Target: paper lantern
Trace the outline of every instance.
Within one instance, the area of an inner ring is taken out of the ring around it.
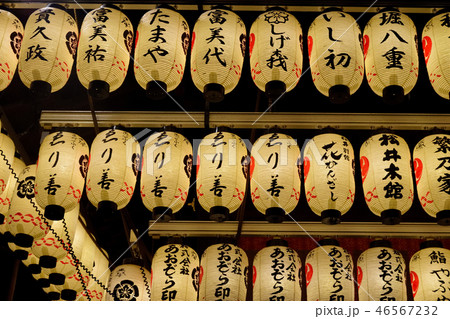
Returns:
[[[306,258],[305,270],[306,274],[307,301],[354,301],[354,290],[353,263],[351,255],[344,248],[338,247],[339,243],[334,240],[326,240],[319,242],[320,246],[309,252]]]
[[[154,99],[161,99],[165,97],[167,93],[175,89],[180,83],[183,77],[185,69],[186,55],[189,47],[190,37],[189,27],[185,19],[177,12],[168,8],[160,7],[149,11],[142,16],[136,34],[136,45],[134,55],[134,73],[137,81],[142,88],[146,89],[147,94]]]
[[[46,293],[49,300],[54,301],[59,300],[60,298],[60,293],[55,285],[54,285],[50,283],[49,287],[44,287],[42,288],[45,293]]]
[[[250,186],[253,204],[261,213],[266,215],[266,219],[270,222],[281,222],[286,214],[292,212],[297,205],[300,197],[300,183],[299,168],[300,150],[296,141],[290,136],[278,133],[262,135],[254,144],[251,151],[250,172]]]
[[[152,292],[151,301],[197,301],[199,284],[199,259],[197,253],[191,248],[185,245],[175,244],[170,244],[161,247],[157,250],[152,260],[151,277],[151,290]]]
[[[276,98],[285,92],[291,91],[297,84],[302,74],[303,60],[303,43],[301,26],[297,19],[291,14],[280,8],[272,8],[258,16],[252,25],[250,30],[249,43],[250,67],[253,80],[257,87],[262,91],[266,92],[268,96]]]
[[[45,208],[45,217],[51,220],[61,220],[64,216],[64,212],[73,210],[79,202],[82,196],[89,158],[89,149],[87,143],[79,136],[73,133],[60,131],[47,135],[42,142],[39,150],[39,154],[36,172],[36,183],[35,187],[36,201],[40,207]]]
[[[78,29],[75,21],[70,14],[68,14],[63,6],[56,4],[51,4],[33,12],[30,16],[25,26],[25,31],[22,44],[22,49],[20,53],[18,70],[22,82],[34,93],[42,97],[46,97],[51,93],[60,90],[67,82],[70,76],[77,49],[78,37]]]
[[[110,4],[106,4],[88,13],[84,19],[81,27],[77,58],[77,72],[78,78],[82,85],[88,90],[90,95],[97,99],[103,99],[108,97],[110,92],[117,90],[122,84],[127,74],[129,63],[130,55],[134,38],[132,25],[128,17],[119,10],[116,6]]]
[[[364,66],[363,53],[361,45],[362,36],[358,24],[352,16],[341,11],[329,11],[321,14],[311,23],[308,33],[308,47],[312,78],[315,86],[322,94],[329,97],[331,102],[336,103],[344,103],[357,91],[363,81],[364,73]]]
[[[354,173],[355,165],[353,147],[348,139],[338,134],[330,133],[318,135],[309,140],[304,151],[304,179],[307,202],[309,206],[315,214],[322,217],[322,222],[326,224],[335,224],[339,223],[342,215],[349,211],[353,204],[355,197],[355,186]]]
[[[106,301],[150,301],[151,296],[150,283],[150,273],[142,266],[134,264],[122,264],[124,265],[117,266],[111,273],[108,286],[108,290],[112,292],[112,295],[108,294],[106,297]]]
[[[448,32],[450,28],[450,12],[445,12],[448,10],[444,10],[438,12],[425,26],[422,33],[422,46],[429,78],[431,84],[436,93],[446,99],[450,99],[450,53]]]
[[[11,13],[5,10],[0,9],[0,75],[0,92],[8,87],[12,80],[17,67],[20,50],[23,37],[23,26],[19,19]]]
[[[41,268],[39,265],[39,258],[33,255],[30,248],[25,248],[29,253],[27,258],[28,259],[22,260],[22,262],[27,268],[30,272],[32,274],[37,274],[41,273]]]
[[[97,279],[96,281],[92,280],[88,286],[88,290],[91,301],[100,301],[104,300],[106,291],[101,287],[107,287],[110,275],[108,254],[103,250],[97,249],[96,251],[95,264],[93,268],[92,275]]]
[[[124,208],[130,201],[133,195],[138,171],[140,156],[140,147],[138,142],[130,133],[117,129],[113,128],[98,134],[91,145],[91,149],[89,165],[86,180],[86,193],[90,202],[101,211],[103,209],[110,209],[114,210]]]
[[[382,96],[387,103],[394,104],[402,102],[405,95],[409,93],[414,87],[417,81],[419,68],[418,53],[417,34],[415,26],[412,20],[406,15],[396,10],[389,9],[387,10],[382,10],[370,19],[364,30],[364,48],[365,66],[367,81],[372,90],[379,96]]]
[[[223,100],[224,96],[233,90],[237,85],[241,76],[246,44],[246,31],[245,26],[241,18],[233,12],[229,10],[217,8],[207,11],[200,15],[194,26],[192,34],[191,49],[191,73],[192,79],[196,87],[203,93],[206,100],[213,102],[219,102]]]
[[[12,197],[16,188],[17,179],[19,175],[23,170],[26,166],[24,162],[20,159],[14,156],[13,160],[12,167],[14,174],[11,172],[4,191],[0,195],[0,233],[4,233],[7,227],[5,223],[2,227],[3,218],[7,216],[7,213],[10,207]],[[1,157],[0,162],[1,164]]]
[[[266,247],[259,251],[256,255],[253,261],[253,301],[301,301],[301,272],[302,264],[299,256],[296,251],[284,245],[277,244],[272,246]]]
[[[357,263],[357,274],[359,301],[407,301],[406,277],[405,273],[406,269],[406,264],[400,252],[391,248],[390,242],[383,240],[377,240],[372,242],[369,249],[364,251],[359,257]]]
[[[215,133],[207,135],[200,143],[198,150],[197,161],[197,180],[196,184],[198,201],[201,206],[211,214],[210,219],[218,221],[222,221],[227,218],[229,213],[236,211],[242,203],[246,190],[246,182],[247,170],[245,164],[248,160],[247,149],[241,138],[232,133],[219,131]]]
[[[364,195],[366,203],[371,211],[376,215],[381,216],[383,224],[396,224],[400,222],[400,217],[409,210],[413,202],[414,194],[411,165],[411,158],[408,145],[404,139],[392,133],[384,133],[374,135],[365,141],[361,147],[360,152],[360,164]]]
[[[14,161],[15,145],[11,138],[4,134],[0,132],[0,196],[6,190],[7,184],[11,175],[11,170],[10,168]]]
[[[189,191],[193,160],[192,151],[192,147],[189,141],[183,135],[173,132],[166,131],[152,134],[148,139],[144,147],[140,186],[141,186],[141,198],[146,208],[153,212],[155,219],[170,220],[170,216],[180,210],[186,202]]]
[[[200,268],[200,277],[199,300],[202,301],[245,301],[247,292],[248,262],[246,253],[240,248],[231,244],[217,244],[208,247],[202,254]]]
[[[410,272],[410,277],[414,301],[450,301],[450,291],[448,288],[450,285],[450,250],[442,248],[442,243],[435,241],[429,241],[422,243],[421,250],[414,254],[411,258],[409,266]]]

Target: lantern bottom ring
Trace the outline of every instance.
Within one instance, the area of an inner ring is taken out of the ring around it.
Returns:
[[[340,223],[341,221],[341,212],[337,210],[333,209],[328,209],[321,212],[321,222],[324,224],[331,225],[335,225]]]
[[[64,207],[57,205],[47,205],[45,208],[44,213],[44,217],[45,217],[50,220],[57,221],[62,220],[64,217],[65,210]]]
[[[5,217],[3,214],[0,214],[0,225],[2,225],[4,223]]]
[[[44,268],[55,268],[57,263],[57,259],[55,257],[47,255],[46,255],[39,257],[39,265]]]
[[[436,214],[437,222],[439,225],[446,226],[450,226],[450,210],[445,210],[441,211]]]
[[[154,80],[156,81],[151,81],[147,83],[146,88],[146,93],[149,98],[153,100],[158,100],[156,101],[162,100],[166,97],[167,93],[167,85],[165,82]]]
[[[103,200],[105,201],[101,201],[98,203],[97,212],[98,215],[106,217],[111,216],[116,210],[117,212],[117,204],[111,201]]]
[[[277,80],[273,80],[266,83],[265,87],[265,91],[267,95],[267,96],[271,101],[275,101],[277,99],[283,94],[286,92],[286,84],[282,81]]]
[[[76,300],[77,294],[78,293],[74,290],[70,289],[65,289],[61,291],[61,299],[68,301],[72,301]]]
[[[386,104],[395,105],[402,103],[404,99],[404,88],[398,85],[391,85],[384,88],[382,93],[383,95],[383,100]]]
[[[210,208],[210,220],[213,220],[219,222],[223,222],[227,220],[228,220],[229,216],[230,213],[228,208],[223,206],[215,206]]]
[[[39,278],[37,281],[39,286],[43,288],[47,288],[50,287],[50,283],[48,279],[46,278]]]
[[[204,86],[204,97],[207,101],[215,103],[221,102],[224,98],[225,93],[225,89],[221,84],[215,83],[209,83]]]
[[[272,207],[270,208],[269,208],[265,211],[266,219],[269,223],[281,223],[284,221],[284,217],[286,214],[285,210],[279,207]]]
[[[36,80],[30,83],[30,90],[35,97],[39,99],[44,99],[49,97],[51,93],[52,85],[47,82],[39,80]]]
[[[23,260],[22,261],[27,259],[29,255],[29,252],[25,250],[19,249],[15,251],[14,250],[13,255],[14,257],[19,260]]]
[[[47,293],[48,298],[52,301],[55,301],[60,299],[60,293],[58,292],[51,292]]]
[[[89,83],[89,85],[88,92],[91,97],[98,100],[102,100],[108,98],[110,90],[110,87],[108,83],[104,81],[98,80],[94,80]]]
[[[159,206],[153,209],[153,218],[159,222],[169,222],[172,218],[173,214],[171,209],[167,207]]]
[[[40,274],[41,272],[41,267],[37,264],[30,264],[28,267],[29,270],[31,274]]]
[[[51,284],[58,285],[63,285],[65,281],[66,277],[65,275],[58,273],[51,273],[48,278]]]
[[[19,233],[15,235],[14,239],[14,243],[18,246],[27,248],[32,246],[34,239],[33,237],[27,234],[21,233]]]
[[[395,225],[400,223],[401,219],[401,213],[399,210],[395,209],[389,209],[387,210],[386,210],[381,213],[382,223],[386,225]]]
[[[329,88],[329,96],[330,102],[331,102],[335,104],[343,104],[349,101],[350,97],[350,89],[348,86],[344,85],[335,85]]]

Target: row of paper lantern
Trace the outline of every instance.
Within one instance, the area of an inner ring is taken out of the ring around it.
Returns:
[[[78,78],[94,97],[104,98],[121,86],[128,71],[130,56],[135,38],[134,71],[137,82],[154,97],[162,97],[180,84],[185,71],[186,54],[191,43],[191,75],[194,83],[209,101],[219,101],[236,87],[241,76],[247,41],[246,29],[241,18],[232,11],[216,8],[205,12],[197,19],[191,36],[188,24],[178,12],[162,7],[148,11],[141,19],[135,37],[130,20],[114,5],[104,5],[88,13],[82,23],[80,36],[75,21],[61,6],[53,4],[31,13],[24,30],[21,22],[9,12],[0,10],[0,26],[3,33],[0,45],[0,91],[6,88],[11,81],[17,65],[22,82],[34,91],[46,95],[61,89],[67,82],[76,57]],[[412,90],[417,81],[419,64],[417,34],[413,21],[406,14],[393,10],[383,10],[370,19],[362,33],[353,17],[341,11],[325,11],[314,20],[309,29],[307,42],[312,78],[317,89],[334,102],[343,102],[360,87],[365,74],[369,85],[376,94],[394,102]],[[303,73],[303,38],[300,24],[293,15],[276,7],[261,14],[252,25],[248,39],[249,45],[251,75],[257,87],[273,97],[294,88]],[[449,66],[450,56],[448,33],[450,26],[449,12],[436,14],[426,25],[422,34],[423,50],[430,81],[435,91],[443,98],[450,99]]]

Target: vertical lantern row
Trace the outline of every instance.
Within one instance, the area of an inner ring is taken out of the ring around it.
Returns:
[[[107,294],[106,301],[151,301],[150,282],[151,274],[142,266],[136,264],[128,263],[116,267],[111,273],[108,285],[108,290],[112,292],[113,295]]]

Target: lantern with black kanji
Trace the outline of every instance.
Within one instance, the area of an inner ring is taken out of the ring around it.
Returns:
[[[23,25],[17,17],[8,11],[0,9],[0,92],[8,87],[12,80],[17,67],[19,55],[23,38]]]
[[[358,24],[352,16],[336,9],[330,9],[318,16],[311,24],[308,33],[308,48],[310,65],[313,82],[317,89],[324,95],[330,98],[330,101],[334,103],[344,103],[357,91],[363,81],[364,73],[364,63],[362,46],[361,45],[362,35]]]
[[[303,157],[305,190],[308,204],[314,213],[322,217],[322,222],[326,224],[335,224],[339,223],[342,215],[349,211],[353,204],[355,197],[355,186],[354,173],[355,165],[353,147],[348,139],[338,134],[330,133],[318,135],[309,140],[305,148]]]
[[[242,301],[246,300],[248,277],[248,260],[245,251],[238,247],[232,244],[217,244],[208,247],[201,256],[200,271],[200,280],[199,301]]]
[[[371,211],[377,216],[381,216],[383,224],[399,224],[402,215],[408,211],[412,204],[414,196],[414,190],[413,186],[410,151],[408,145],[404,139],[392,133],[381,133],[373,136],[366,140],[361,147],[360,152],[360,158],[361,174],[365,201]]]
[[[174,213],[178,212],[185,205],[189,191],[193,160],[192,147],[189,141],[183,136],[175,132],[168,131],[164,131],[153,134],[149,137],[145,145],[143,153],[143,161],[141,175],[141,198],[146,208],[153,212],[153,218],[168,221]]]
[[[11,168],[14,162],[15,147],[14,143],[10,137],[5,134],[0,133],[0,160],[1,158],[0,165],[0,196],[5,191],[8,182],[11,175]]]
[[[250,186],[253,205],[262,213],[266,215],[266,219],[270,222],[282,222],[285,215],[293,211],[297,205],[300,197],[300,181],[299,170],[300,150],[296,141],[290,136],[279,133],[274,133],[261,136],[254,144],[251,151],[250,170]]]
[[[414,87],[417,81],[419,66],[418,53],[417,34],[415,26],[412,20],[406,15],[394,9],[386,9],[381,11],[370,19],[365,28],[363,40],[364,44],[365,70],[368,84],[371,88],[378,96],[382,96],[385,101],[390,104],[396,104],[402,102],[405,95],[409,93]]]
[[[213,102],[219,102],[223,100],[224,96],[233,90],[237,85],[241,76],[246,45],[246,31],[245,26],[241,18],[236,14],[228,9],[217,8],[205,12],[200,16],[196,22],[192,33],[191,50],[191,73],[192,79],[196,87],[203,93],[206,100]]]
[[[196,252],[191,248],[185,245],[175,244],[169,244],[159,248],[156,252],[152,260],[151,277],[151,290],[152,294],[151,301],[197,301],[199,284],[199,258]]]
[[[250,30],[249,41],[250,68],[253,81],[260,90],[265,92],[271,98],[276,98],[285,92],[291,91],[297,84],[302,74],[303,58],[303,39],[301,26],[295,16],[287,12],[283,8],[270,8],[259,16],[252,25]]]
[[[308,253],[305,266],[307,299],[309,301],[354,301],[354,296],[353,260],[351,256],[346,249],[339,247],[339,243],[336,240],[330,239],[319,240],[319,246]]]
[[[414,301],[450,301],[450,273],[450,250],[443,248],[441,241],[429,240],[420,244],[420,250],[412,256],[409,264],[411,287]]]
[[[376,240],[370,243],[370,248],[362,253],[357,260],[357,277],[359,301],[407,301],[406,276],[406,265],[403,257],[400,252],[392,248],[390,242],[385,240]]]
[[[183,77],[185,70],[185,63],[190,41],[190,34],[189,27],[183,16],[173,9],[160,6],[144,14],[141,19],[136,34],[136,43],[134,55],[134,71],[135,77],[140,86],[145,89],[150,98],[157,99],[161,99],[165,97],[167,93],[175,89],[180,83]]]
[[[79,202],[82,196],[89,158],[89,148],[84,139],[73,133],[60,131],[47,135],[41,143],[36,171],[36,183],[35,187],[36,201],[38,205],[45,209],[45,216],[51,220],[59,220],[63,218],[65,212],[74,209]]]
[[[132,24],[126,15],[119,10],[119,8],[111,4],[105,4],[100,7],[88,13],[84,19],[81,27],[77,58],[77,72],[78,78],[82,85],[87,89],[92,97],[98,99],[104,99],[108,97],[110,92],[117,90],[122,84],[127,74],[134,37]]]
[[[136,139],[128,132],[114,128],[99,133],[94,140],[91,146],[90,160],[86,178],[86,193],[91,204],[98,208],[99,213],[106,211],[121,209],[125,207],[130,201],[133,195],[140,161],[140,146]]]
[[[25,26],[25,32],[20,53],[18,71],[22,81],[32,92],[41,97],[46,97],[51,93],[60,90],[67,82],[70,76],[77,49],[78,39],[78,28],[76,22],[69,13],[67,13],[64,7],[58,4],[49,4],[49,5],[32,13],[29,18]]]
[[[210,213],[210,218],[219,222],[227,219],[229,214],[237,210],[243,202],[246,190],[247,167],[248,157],[247,149],[242,139],[233,133],[220,131],[207,135],[199,144],[197,156],[197,178],[196,185],[198,202],[206,211]]]
[[[288,247],[286,241],[282,240],[270,240],[266,247],[258,251],[253,261],[253,301],[300,301],[302,296],[301,289],[301,279],[302,265],[301,260],[296,251]]]
[[[16,188],[17,178],[26,166],[24,162],[18,157],[14,157],[12,165],[13,173],[11,173],[7,182],[4,190],[0,196],[0,233],[6,232],[7,225],[2,225],[10,207],[12,197]]]

